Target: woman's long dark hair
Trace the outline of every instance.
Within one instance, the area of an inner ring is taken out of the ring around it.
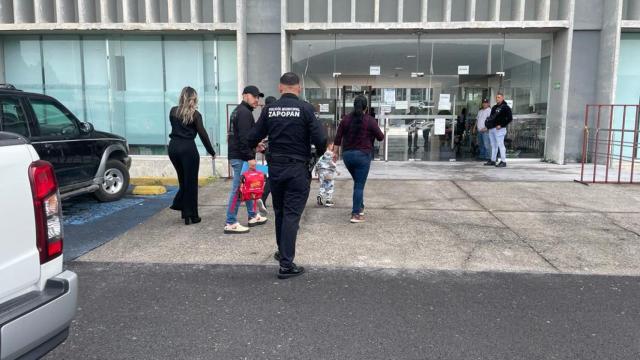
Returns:
[[[350,114],[352,118],[350,126],[348,133],[349,135],[349,139],[352,141],[357,138],[360,133],[363,129],[363,120],[368,104],[367,100],[363,95],[358,95],[354,100],[353,110]]]

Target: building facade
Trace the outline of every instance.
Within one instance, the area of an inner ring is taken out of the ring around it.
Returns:
[[[268,95],[276,95],[279,74],[290,70],[302,75],[304,98],[313,104],[330,134],[357,94],[368,97],[372,111],[384,127],[390,141],[378,145],[377,158],[391,160],[468,160],[475,156],[475,140],[470,131],[482,98],[504,93],[516,116],[508,136],[509,157],[543,159],[558,163],[576,162],[581,158],[585,104],[640,103],[640,71],[634,63],[640,54],[640,0],[159,0],[0,0],[0,83],[10,83],[23,90],[46,93],[57,98],[81,119],[93,123],[96,128],[126,136],[134,154],[165,156],[168,139],[168,112],[184,85],[194,86],[201,96],[200,111],[221,155],[226,155],[226,122],[230,108],[238,101],[241,88],[253,83]],[[458,116],[463,108],[468,112],[466,119]]]

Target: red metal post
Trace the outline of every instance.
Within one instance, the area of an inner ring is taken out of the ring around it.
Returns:
[[[626,115],[627,105],[623,105],[623,121],[621,129],[623,130],[621,131],[620,148],[619,166],[618,173],[618,183],[620,183],[621,177],[621,170],[623,158],[624,148],[624,139],[625,129]]]
[[[594,165],[593,176],[593,183],[597,182],[596,181],[597,167],[597,161],[599,137],[600,126],[601,110],[602,105],[598,105],[598,110],[596,128],[595,126],[596,133],[595,137],[594,156],[593,161]]]
[[[611,154],[612,129],[613,123],[613,114],[615,105],[608,105],[610,109],[610,115],[608,131],[608,136],[607,155],[606,164],[605,183],[608,183],[608,177],[609,169]]]
[[[580,181],[583,182],[584,180],[584,168],[586,160],[586,153],[588,137],[588,119],[589,107],[588,103],[585,107],[585,123],[583,133],[583,142],[582,157],[581,172]]]
[[[638,143],[638,135],[639,125],[640,115],[639,117],[640,106],[635,104],[636,114],[634,132],[634,139],[632,151],[632,162],[631,166],[630,183],[633,183],[634,168],[635,162],[635,158],[637,157]]]

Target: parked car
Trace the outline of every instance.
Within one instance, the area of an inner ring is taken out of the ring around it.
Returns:
[[[131,161],[126,140],[120,136],[95,130],[91,123],[81,121],[63,105],[55,99],[45,95],[20,91],[11,85],[0,85],[0,131],[15,133],[29,140],[41,158],[53,164],[55,173],[59,183],[62,199],[86,193],[92,193],[99,201],[113,201],[125,196],[129,183],[129,170]]]
[[[0,245],[0,360],[23,358],[39,358],[65,340],[68,336],[70,324],[76,313],[78,288],[77,275],[70,271],[63,271],[63,237],[61,205],[56,178],[51,164],[38,158],[38,154],[26,139],[14,134],[0,132],[0,205],[0,227],[2,231]]]

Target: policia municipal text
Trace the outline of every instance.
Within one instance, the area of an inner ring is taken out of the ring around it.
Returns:
[[[275,226],[278,251],[276,255],[280,263],[278,278],[283,279],[304,274],[304,268],[296,266],[294,262],[296,240],[300,219],[305,207],[310,191],[311,172],[309,165],[311,158],[311,142],[315,145],[317,156],[323,155],[326,148],[326,133],[315,115],[313,106],[297,98],[301,90],[299,78],[295,73],[284,73],[280,79],[279,91],[282,95],[280,99],[265,106],[255,126],[247,138],[249,147],[255,148],[265,137],[269,137],[269,148],[267,154],[267,159],[269,166],[269,179],[275,216]]]

